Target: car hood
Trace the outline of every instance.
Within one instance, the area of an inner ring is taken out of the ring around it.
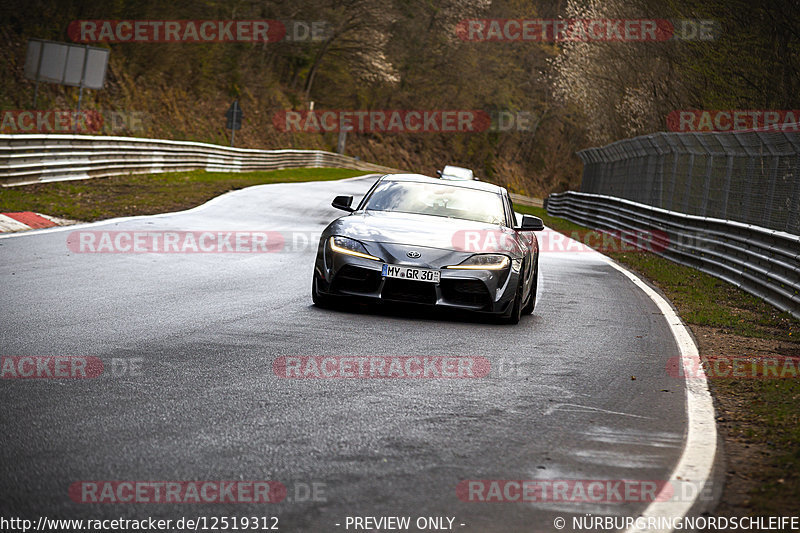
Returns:
[[[504,252],[515,256],[520,253],[518,234],[512,229],[498,225],[459,219],[425,215],[391,212],[378,212],[366,211],[339,218],[330,225],[327,234],[347,236],[365,243],[378,243],[386,245],[417,246],[474,253]]]

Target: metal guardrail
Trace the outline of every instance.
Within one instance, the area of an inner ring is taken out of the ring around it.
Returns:
[[[800,133],[796,125],[785,125],[781,131],[766,130],[760,131],[656,133],[618,141],[603,147],[590,148],[577,152],[584,164],[581,192],[608,195],[687,214],[737,221],[800,235]]]
[[[545,203],[548,214],[561,217],[582,225],[603,230],[630,232],[629,238],[623,238],[627,244],[642,247],[641,231],[652,239],[646,248],[668,259],[697,269],[717,277],[763,299],[778,308],[800,319],[800,236],[780,231],[734,221],[684,214],[610,196],[573,192],[549,195]]]
[[[306,167],[333,167],[382,172],[396,172],[395,169],[369,163],[347,156],[319,150],[262,150],[235,148],[203,143],[124,137],[77,135],[0,135],[0,183],[3,187],[35,183],[133,174],[196,170],[200,169],[219,172],[238,172]]]

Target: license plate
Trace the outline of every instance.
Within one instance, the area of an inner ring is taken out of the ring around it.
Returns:
[[[383,277],[396,278],[403,279],[436,283],[440,282],[440,271],[438,270],[383,264],[382,269],[382,273]]]

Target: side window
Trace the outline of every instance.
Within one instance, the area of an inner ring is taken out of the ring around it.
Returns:
[[[503,194],[504,201],[505,207],[507,214],[507,226],[512,228],[517,225],[516,217],[514,211],[512,202],[509,195]]]
[[[383,178],[387,175],[382,175],[384,176],[379,177],[375,182],[370,188],[361,200],[356,208],[356,211],[362,210],[366,205],[366,203],[379,184],[383,182]]]

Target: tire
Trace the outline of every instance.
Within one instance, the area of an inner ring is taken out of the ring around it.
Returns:
[[[512,325],[518,324],[521,318],[522,312],[522,285],[521,282],[518,286],[514,300],[508,315],[502,316],[501,323]]]
[[[315,306],[321,308],[325,309],[329,309],[334,307],[334,303],[333,297],[318,292],[317,288],[317,284],[318,280],[316,275],[314,275],[312,281],[312,300]]]
[[[522,309],[522,313],[526,315],[532,314],[535,306],[536,300],[536,295],[538,284],[538,267],[534,272],[534,280],[530,292],[528,300],[526,304]]]
[[[532,314],[535,306],[536,297],[535,292],[536,288],[535,286],[531,288],[531,293],[529,296],[528,301],[522,309],[522,314],[527,315]]]

